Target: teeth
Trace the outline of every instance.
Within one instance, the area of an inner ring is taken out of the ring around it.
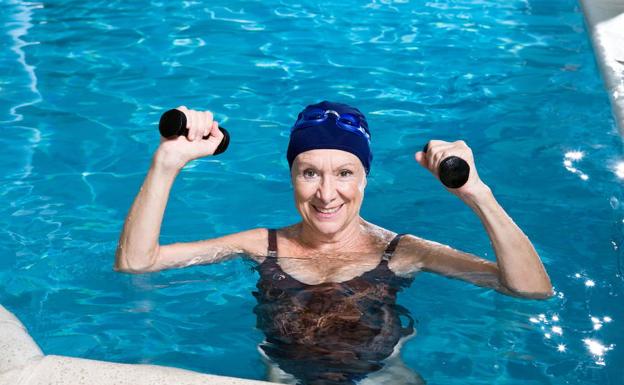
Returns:
[[[342,206],[335,207],[337,208],[327,209],[322,209],[315,206],[316,210],[322,213],[329,214],[336,212]]]

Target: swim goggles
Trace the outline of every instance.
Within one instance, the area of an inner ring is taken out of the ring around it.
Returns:
[[[364,136],[370,143],[370,135],[362,125],[359,117],[353,114],[348,113],[340,114],[333,110],[325,110],[317,108],[312,108],[302,112],[291,129],[291,132],[300,129],[319,125],[326,121],[331,116],[335,118],[336,126],[341,129],[355,133]]]

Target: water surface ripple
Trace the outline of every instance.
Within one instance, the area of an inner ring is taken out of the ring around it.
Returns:
[[[411,159],[428,139],[465,140],[473,148],[481,177],[490,185],[503,206],[532,239],[550,273],[558,294],[549,301],[520,300],[425,273],[398,299],[418,320],[418,335],[403,348],[404,361],[431,384],[621,384],[624,380],[622,245],[624,238],[623,167],[621,146],[577,2],[571,0],[475,1],[261,1],[30,1],[10,0],[3,5],[0,21],[0,113],[2,171],[0,189],[0,302],[20,317],[46,353],[125,362],[170,365],[218,374],[264,379],[265,371],[256,348],[263,337],[255,328],[253,291],[257,277],[245,261],[137,276],[112,272],[113,255],[122,223],[147,170],[159,139],[155,125],[163,110],[180,105],[213,110],[233,135],[229,151],[218,157],[196,161],[181,173],[173,189],[162,230],[162,242],[192,241],[258,226],[282,226],[296,221],[285,154],[290,124],[302,106],[325,99],[354,103],[369,116],[375,157],[363,209],[364,218],[398,232],[409,232],[493,259],[490,244],[476,217]]]

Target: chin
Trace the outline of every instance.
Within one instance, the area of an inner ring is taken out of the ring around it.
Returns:
[[[336,218],[332,220],[321,220],[313,217],[307,222],[310,227],[314,229],[319,233],[325,235],[332,235],[338,233],[348,227],[348,221],[346,221],[346,218]]]
[[[343,223],[341,222],[323,222],[319,223],[317,222],[313,222],[312,225],[319,233],[327,235],[331,235],[337,233],[342,229],[344,228]]]

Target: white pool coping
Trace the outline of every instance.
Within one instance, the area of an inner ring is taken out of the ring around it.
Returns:
[[[615,119],[621,134],[624,135],[624,0],[580,0],[583,10],[596,57],[612,106]]]
[[[169,385],[269,385],[273,383],[267,382],[211,375],[170,367],[151,365],[125,364],[69,357],[44,354],[36,343],[31,337],[22,323],[10,312],[0,305],[0,385],[48,385],[57,384],[80,385]]]

